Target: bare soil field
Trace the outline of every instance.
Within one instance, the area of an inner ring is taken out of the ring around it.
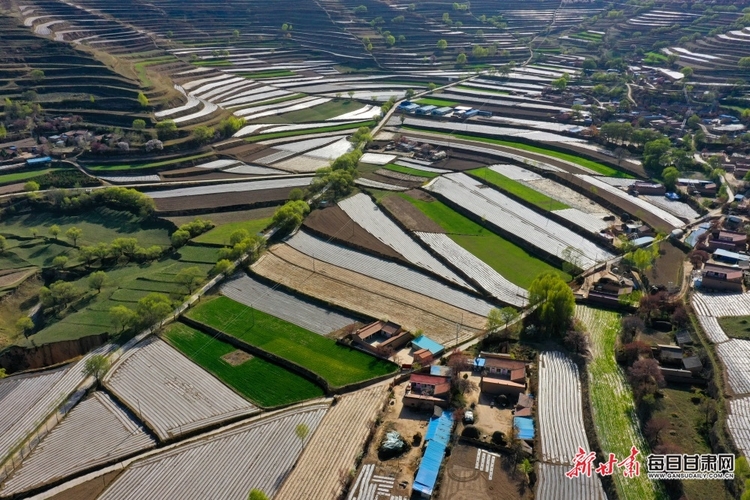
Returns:
[[[357,224],[338,206],[313,211],[305,220],[303,225],[315,233],[330,237],[337,241],[347,244],[359,249],[367,250],[374,254],[392,258],[405,263],[409,263],[400,254],[380,241]]]
[[[488,165],[487,159],[480,156],[467,155],[462,153],[454,152],[447,158],[432,165],[433,167],[438,168],[460,171],[469,170],[483,167]]]
[[[524,181],[523,183],[542,193],[571,207],[588,213],[609,215],[611,213],[589,198],[571,189],[549,179],[544,178],[531,181]]]
[[[654,262],[653,266],[646,274],[650,284],[661,286],[673,286],[679,288],[681,285],[681,272],[686,256],[683,252],[666,240],[660,246],[660,255]]]
[[[496,458],[492,473],[492,480],[489,479],[489,473],[476,468],[477,454],[486,452],[472,446],[460,444],[453,447],[452,452],[445,465],[441,484],[437,498],[441,500],[513,500],[533,498],[532,491],[523,484],[521,472],[512,477],[504,458]]]
[[[166,198],[155,199],[158,212],[170,212],[208,210],[222,207],[245,206],[250,206],[268,203],[281,202],[286,200],[292,188],[280,188],[262,191],[222,193],[184,197]]]
[[[95,500],[106,488],[110,484],[122,473],[122,470],[114,470],[103,475],[96,477],[50,497],[48,500],[68,500],[73,499],[80,500]]]
[[[462,328],[458,335],[459,340],[478,334],[484,326],[485,318],[453,306],[395,286],[316,260],[314,266],[311,258],[284,244],[274,247],[253,265],[253,270],[260,275],[282,284],[299,292],[375,318],[387,318],[412,331],[420,329],[428,333],[431,338],[442,343],[448,343],[456,339],[456,324],[461,322]]]
[[[390,196],[383,198],[381,202],[391,215],[397,218],[401,224],[411,231],[416,231],[436,233],[443,233],[445,232],[438,224],[428,217],[413,205],[399,196]]]

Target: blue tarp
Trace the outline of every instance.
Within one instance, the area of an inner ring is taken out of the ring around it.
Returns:
[[[417,349],[426,349],[436,356],[440,354],[444,351],[444,347],[440,344],[434,341],[423,335],[421,335],[412,341],[412,345]]]
[[[485,358],[475,358],[474,363],[474,368],[478,370],[479,369],[483,368],[485,366],[486,360]]]
[[[445,452],[445,450],[449,442],[453,425],[453,414],[445,410],[440,417],[432,417],[425,435],[426,447],[422,460],[413,485],[413,490],[429,496],[433,491]]]
[[[532,440],[535,434],[534,430],[534,426],[533,419],[529,417],[514,417],[514,426],[518,432],[518,438],[526,440]]]

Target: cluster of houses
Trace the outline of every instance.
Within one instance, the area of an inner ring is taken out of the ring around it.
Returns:
[[[703,223],[686,239],[686,243],[699,250],[703,250],[710,254],[710,259],[704,263],[695,284],[705,290],[714,291],[743,293],[745,277],[750,275],[750,257],[747,253],[748,236],[742,229],[743,219],[736,216],[728,216],[717,224]]]
[[[699,384],[703,385],[707,382],[699,376],[703,369],[702,363],[699,357],[690,352],[693,342],[689,332],[686,330],[675,332],[675,338],[677,345],[657,345],[651,348],[655,359],[659,360],[660,370],[666,381],[671,382],[687,384]]]

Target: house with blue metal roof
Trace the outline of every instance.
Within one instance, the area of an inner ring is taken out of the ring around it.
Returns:
[[[444,352],[444,347],[437,342],[429,338],[424,335],[421,335],[413,340],[412,341],[412,345],[416,351],[417,350],[426,349],[431,353],[434,358],[440,355]]]
[[[424,454],[413,485],[413,492],[419,493],[421,497],[427,499],[431,498],[438,476],[443,459],[445,455],[445,451],[450,441],[453,425],[453,413],[449,411],[442,411],[436,407],[435,413],[430,420],[425,437],[425,441],[426,445]]]

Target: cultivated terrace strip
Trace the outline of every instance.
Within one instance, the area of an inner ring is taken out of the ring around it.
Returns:
[[[163,442],[201,428],[228,420],[257,413],[258,409],[157,337],[149,337],[137,346],[126,352],[109,374],[105,378],[105,385],[153,430]]]

